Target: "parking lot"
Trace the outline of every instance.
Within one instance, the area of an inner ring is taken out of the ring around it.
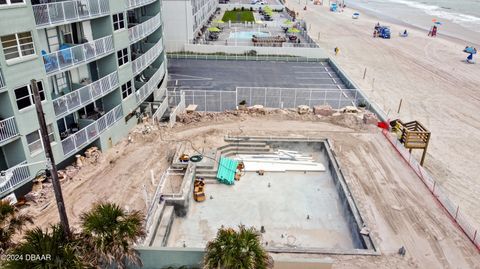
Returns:
[[[169,59],[168,64],[168,68],[170,77],[168,83],[169,89],[186,90],[233,91],[238,87],[266,87],[299,88],[336,89],[347,89],[343,82],[327,62],[308,63],[302,62],[262,61],[229,61],[221,60],[217,61],[207,60],[177,59]]]

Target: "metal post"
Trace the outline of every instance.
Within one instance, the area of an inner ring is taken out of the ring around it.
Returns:
[[[39,123],[42,141],[45,149],[45,156],[49,165],[55,197],[60,218],[60,223],[64,231],[64,234],[67,238],[70,237],[70,232],[67,214],[66,213],[61,187],[59,180],[55,162],[51,146],[46,123],[39,93],[36,80],[32,78],[31,83],[31,87],[33,92],[36,110]]]
[[[400,113],[401,108],[403,99],[401,99],[399,103],[398,109],[397,113]]]

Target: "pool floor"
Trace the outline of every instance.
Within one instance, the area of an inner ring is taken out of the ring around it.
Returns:
[[[277,248],[318,248],[353,249],[358,248],[358,243],[353,238],[344,213],[344,209],[333,180],[330,173],[326,172],[268,172],[263,177],[251,172],[246,173],[235,185],[229,186],[222,184],[207,184],[205,189],[207,199],[200,203],[191,201],[187,215],[183,217],[175,217],[167,243],[167,247],[182,247],[185,243],[186,247],[204,247],[208,241],[214,238],[218,229],[222,226],[229,227],[237,227],[240,223],[249,226],[254,226],[258,229],[264,225],[266,232],[262,235],[264,241],[268,241],[268,247]]]

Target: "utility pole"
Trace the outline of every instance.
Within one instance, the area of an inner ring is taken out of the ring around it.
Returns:
[[[45,156],[47,161],[47,166],[50,170],[55,197],[60,218],[60,223],[64,231],[66,237],[69,238],[70,236],[70,232],[69,225],[62,193],[61,186],[59,180],[54,158],[51,146],[46,123],[43,110],[41,103],[41,98],[37,87],[37,83],[35,79],[31,79],[31,86],[33,93],[34,101],[41,133],[41,137],[45,152]]]

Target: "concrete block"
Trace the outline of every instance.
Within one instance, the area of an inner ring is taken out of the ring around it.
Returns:
[[[333,115],[334,111],[331,106],[327,105],[322,105],[320,106],[314,106],[314,108],[313,110],[315,115],[328,116],[329,116]]]

